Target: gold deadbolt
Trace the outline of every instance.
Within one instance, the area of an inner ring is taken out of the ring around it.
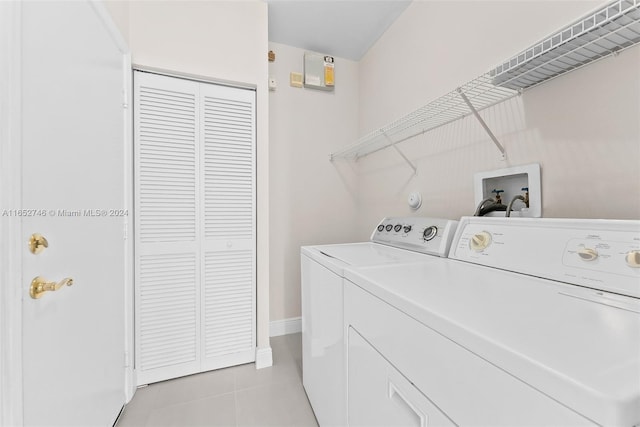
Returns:
[[[45,250],[44,249],[48,247],[48,242],[45,237],[38,233],[35,233],[30,236],[29,242],[29,249],[32,254],[38,254]]]
[[[30,295],[33,299],[37,299],[41,297],[45,292],[50,291],[56,291],[65,286],[69,286],[73,285],[73,278],[66,278],[58,282],[49,282],[41,276],[37,276],[32,280],[30,288]]]

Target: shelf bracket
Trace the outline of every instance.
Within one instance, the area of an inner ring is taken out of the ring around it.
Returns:
[[[382,133],[389,143],[406,162],[412,169],[414,173],[414,175],[417,175],[417,169],[416,167],[405,155],[396,145],[396,144],[383,130]]]
[[[501,160],[505,160],[505,156],[506,156],[504,147],[502,146],[483,119],[481,117],[466,95],[462,91],[459,86],[456,90],[460,96],[470,109],[473,114],[487,133],[500,152],[501,154]]]

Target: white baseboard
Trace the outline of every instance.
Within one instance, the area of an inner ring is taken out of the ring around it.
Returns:
[[[260,369],[269,367],[273,365],[272,351],[271,347],[267,347],[263,348],[256,348],[256,354],[255,363],[256,369]]]
[[[286,319],[271,321],[270,324],[270,337],[285,335],[289,334],[298,333],[302,331],[301,317],[295,317]]]

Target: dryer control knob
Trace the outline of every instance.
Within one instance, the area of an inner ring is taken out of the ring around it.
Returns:
[[[597,259],[598,257],[598,253],[595,249],[591,248],[583,247],[576,252],[583,261],[593,261]]]
[[[490,233],[486,231],[481,232],[476,234],[472,236],[469,242],[469,245],[471,249],[477,252],[481,252],[485,249],[490,245],[492,241],[492,237]]]
[[[384,230],[385,226],[382,224],[380,224],[377,228],[378,232],[382,232]]]
[[[625,257],[627,265],[630,267],[635,268],[640,268],[640,250],[633,250],[629,252],[628,252]]]
[[[429,241],[433,239],[437,234],[437,227],[435,226],[428,226],[423,232],[423,240],[425,241]]]
[[[397,232],[398,232],[402,229],[402,225],[398,224],[397,223],[394,227],[394,231]]]

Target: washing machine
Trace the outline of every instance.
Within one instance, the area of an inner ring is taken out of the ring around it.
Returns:
[[[501,218],[461,218],[448,260],[428,260],[412,264],[347,268],[345,272],[344,316],[347,353],[348,422],[350,426],[401,425],[582,426],[640,426],[640,221]]]
[[[343,293],[343,278],[345,269],[353,266],[396,265],[419,262],[427,258],[439,258],[446,257],[456,229],[457,221],[419,217],[385,218],[375,227],[369,242],[308,246],[301,247],[303,385],[320,426],[341,426],[347,424],[346,383],[346,372],[344,352]]]

